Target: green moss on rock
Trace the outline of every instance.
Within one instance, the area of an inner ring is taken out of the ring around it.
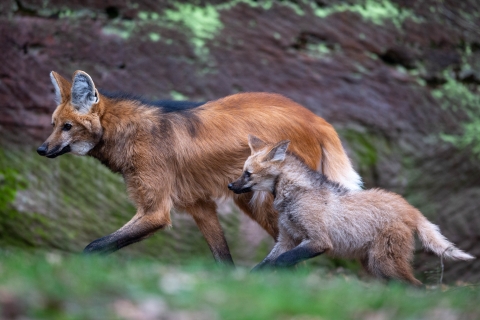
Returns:
[[[339,130],[340,135],[347,141],[349,146],[352,150],[359,166],[365,168],[377,165],[378,157],[378,153],[376,148],[373,142],[379,139],[374,135],[369,133],[356,130],[352,129],[345,129],[343,130]]]
[[[432,95],[438,102],[442,108],[465,113],[467,116],[468,120],[461,124],[461,133],[442,133],[441,138],[445,141],[454,145],[461,149],[469,148],[475,157],[480,158],[480,95],[471,91],[467,85],[456,80],[451,73],[446,71],[444,75],[447,81],[444,85],[432,91]]]
[[[401,8],[390,0],[366,0],[364,1],[359,1],[353,4],[347,3],[337,4],[325,7],[319,7],[314,3],[311,4],[316,16],[324,18],[334,13],[347,11],[357,13],[365,20],[373,22],[374,24],[381,25],[388,21],[392,22],[397,28],[400,28],[402,24],[406,19],[410,19],[418,23],[423,22],[423,19],[415,15],[415,14],[412,10]]]
[[[53,248],[70,252],[81,252],[88,243],[100,237],[114,232],[134,216],[136,210],[128,198],[122,177],[112,172],[95,159],[87,157],[79,157],[67,154],[55,159],[48,159],[37,155],[34,148],[26,146],[22,147],[0,142],[0,246],[12,246],[26,248]],[[179,262],[194,258],[209,258],[212,254],[191,216],[180,212],[172,212],[173,227],[159,232],[150,238],[121,250],[116,255],[136,256],[147,255],[166,262]],[[239,260],[251,259],[252,252],[243,252],[243,236],[239,230],[239,218],[241,213],[235,210],[233,214],[226,214],[219,216],[231,248]]]

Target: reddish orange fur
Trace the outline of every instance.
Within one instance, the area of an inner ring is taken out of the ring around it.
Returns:
[[[241,174],[244,161],[250,154],[247,137],[251,133],[270,143],[288,138],[291,142],[291,150],[297,154],[312,168],[323,171],[334,179],[340,174],[353,171],[336,132],[329,123],[293,101],[278,94],[260,93],[241,93],[210,102],[184,113],[162,113],[160,108],[143,105],[135,100],[114,100],[101,95],[88,114],[79,114],[69,102],[71,83],[54,73],[62,94],[62,102],[53,113],[54,131],[47,141],[50,146],[61,143],[62,133],[59,126],[67,121],[73,122],[76,139],[94,141],[95,146],[88,154],[99,159],[113,171],[121,173],[124,177],[128,193],[139,210],[128,224],[114,234],[119,238],[123,232],[137,238],[143,238],[163,227],[171,224],[170,211],[173,207],[186,211],[192,215],[218,260],[230,260],[229,250],[216,214],[216,206],[213,199],[232,196],[227,187],[228,183]],[[277,214],[272,208],[272,199],[268,198],[257,211],[250,205],[251,193],[233,197],[235,202],[247,214],[261,225],[274,238],[278,236]],[[329,159],[322,159],[324,152]]]

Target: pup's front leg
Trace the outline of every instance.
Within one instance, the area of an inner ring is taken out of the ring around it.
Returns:
[[[295,243],[293,239],[289,236],[287,232],[280,227],[280,232],[278,242],[276,243],[271,251],[263,261],[255,266],[251,271],[255,272],[265,268],[272,267],[276,259],[282,254],[290,250],[295,247]]]
[[[302,261],[312,258],[321,254],[328,250],[328,246],[321,243],[310,240],[305,240],[294,248],[286,252],[284,252],[273,262],[273,266],[281,268],[286,268],[291,267]]]

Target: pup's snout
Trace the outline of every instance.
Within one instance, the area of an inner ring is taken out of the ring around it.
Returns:
[[[250,187],[246,188],[237,180],[232,183],[229,183],[227,188],[237,194],[245,193],[248,192],[252,191]]]
[[[45,156],[47,153],[48,148],[48,144],[44,144],[46,143],[42,144],[37,150],[37,153],[42,156]]]

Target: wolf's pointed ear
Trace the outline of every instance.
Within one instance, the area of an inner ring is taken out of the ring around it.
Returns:
[[[71,91],[71,104],[75,107],[77,111],[83,114],[90,112],[92,106],[99,102],[99,96],[94,84],[90,76],[86,73],[79,70],[74,73],[72,88]]]
[[[252,154],[262,149],[268,145],[264,142],[264,141],[257,137],[253,135],[249,134],[248,139],[248,143],[250,147]]]
[[[286,156],[286,151],[291,141],[287,140],[283,140],[283,141],[278,142],[269,152],[264,159],[264,161],[270,161],[275,162],[280,161],[280,162],[284,160]]]
[[[69,81],[57,73],[53,71],[51,71],[50,76],[50,78],[55,90],[55,101],[57,105],[58,105],[68,100],[70,93],[70,89],[71,85]]]

